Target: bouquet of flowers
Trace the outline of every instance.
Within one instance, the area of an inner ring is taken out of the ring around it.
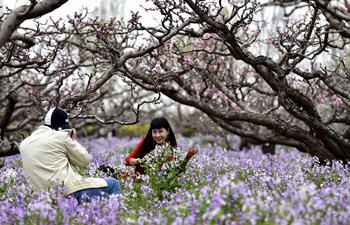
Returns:
[[[145,181],[151,186],[155,193],[159,198],[163,198],[163,191],[174,192],[176,188],[181,186],[178,183],[179,174],[183,171],[180,167],[181,162],[184,157],[182,153],[178,147],[176,148],[172,147],[168,142],[163,145],[159,146],[157,145],[155,149],[145,156],[142,160],[142,165],[145,169],[147,175]]]

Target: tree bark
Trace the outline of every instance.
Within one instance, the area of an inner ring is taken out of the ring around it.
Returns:
[[[0,27],[0,48],[7,42],[8,42],[15,31],[25,20],[35,18],[49,13],[58,8],[69,0],[45,0],[38,3],[32,3],[29,5],[23,5],[15,9],[5,18]]]

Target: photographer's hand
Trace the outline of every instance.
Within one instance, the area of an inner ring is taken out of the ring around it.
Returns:
[[[76,140],[77,136],[76,131],[73,127],[70,132],[69,131],[70,137],[73,139],[71,140]]]

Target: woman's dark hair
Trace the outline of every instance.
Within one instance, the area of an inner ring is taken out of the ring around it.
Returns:
[[[155,143],[152,136],[152,130],[155,129],[159,129],[164,128],[169,131],[169,133],[166,141],[169,142],[170,146],[175,147],[177,147],[177,144],[175,136],[173,131],[169,123],[166,118],[162,117],[160,117],[152,120],[151,124],[143,144],[141,147],[140,155],[139,158],[143,158],[143,157],[154,149],[156,144]]]

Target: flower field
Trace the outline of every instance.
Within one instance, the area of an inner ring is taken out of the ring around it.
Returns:
[[[180,174],[175,191],[163,191],[161,195],[155,193],[154,186],[149,185],[151,178],[144,178],[145,182],[134,182],[132,178],[122,179],[122,172],[132,171],[130,167],[125,167],[123,161],[128,154],[137,144],[140,139],[109,139],[79,140],[87,147],[93,159],[88,168],[80,169],[80,173],[89,176],[103,177],[107,175],[99,170],[98,166],[104,164],[116,168],[123,195],[110,198],[94,198],[89,202],[78,205],[76,199],[63,197],[63,188],[59,186],[49,191],[35,192],[25,180],[19,155],[6,158],[5,165],[0,171],[0,224],[189,224],[326,224],[350,224],[350,167],[339,162],[326,165],[319,165],[317,159],[292,149],[276,149],[276,155],[263,155],[259,147],[246,151],[226,151],[220,144],[220,139],[209,136],[198,136],[190,139],[178,138],[178,144],[184,156],[188,147],[193,144],[199,149],[198,153],[188,164],[186,172]],[[232,136],[232,146],[238,146],[238,141]]]

